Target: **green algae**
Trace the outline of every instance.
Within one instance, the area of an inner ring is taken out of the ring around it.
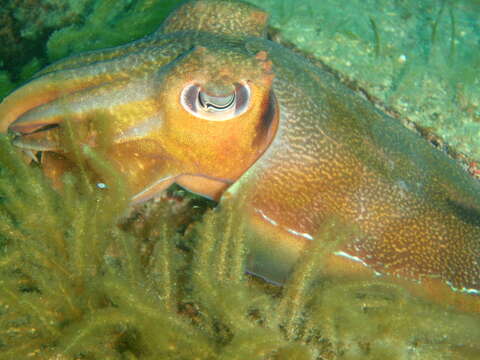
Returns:
[[[16,86],[10,79],[8,72],[4,71],[0,71],[0,98],[5,95],[14,90]]]
[[[33,75],[37,72],[43,67],[43,63],[38,58],[34,58],[31,60],[21,68],[20,75],[20,77],[21,81],[25,81],[33,77]]]
[[[91,13],[86,16],[83,23],[65,27],[53,33],[47,43],[47,51],[49,60],[54,61],[69,55],[89,50],[99,49],[118,45],[138,39],[156,30],[163,20],[179,2],[178,0],[159,1],[145,0],[131,1],[99,0],[94,3]]]
[[[35,57],[26,64],[20,68],[15,80],[12,80],[12,76],[8,71],[4,71],[0,70],[0,100],[2,97],[7,95],[20,85],[28,80],[39,70],[43,67],[42,61]]]

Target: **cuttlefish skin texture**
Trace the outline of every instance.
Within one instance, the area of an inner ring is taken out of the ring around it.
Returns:
[[[147,200],[175,182],[193,191],[221,202],[238,201],[237,214],[245,224],[249,235],[250,256],[247,267],[250,271],[273,281],[284,282],[301,252],[307,248],[326,222],[333,218],[356,229],[353,235],[326,258],[324,273],[368,279],[378,275],[399,282],[430,299],[468,311],[480,312],[480,186],[456,163],[307,60],[265,37],[266,13],[246,3],[215,0],[198,0],[184,5],[171,15],[158,31],[148,37],[120,47],[78,55],[49,66],[28,83],[11,94],[0,105],[0,131],[17,134],[13,142],[28,151],[41,151],[44,170],[54,181],[75,162],[61,139],[66,118],[80,129],[81,141],[95,147],[108,143],[103,151],[125,176],[134,194],[133,203]]]

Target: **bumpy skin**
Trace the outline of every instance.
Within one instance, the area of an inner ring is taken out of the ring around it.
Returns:
[[[454,162],[364,100],[308,61],[265,38],[266,13],[245,3],[216,0],[200,0],[182,5],[157,32],[148,37],[124,46],[72,57],[46,68],[34,79],[7,97],[0,106],[0,130],[17,133],[15,143],[24,148],[43,151],[44,170],[55,179],[69,167],[69,154],[62,146],[62,121],[67,118],[85,127],[84,141],[94,146],[101,142],[92,123],[99,118],[107,118],[110,138],[113,142],[105,152],[126,176],[134,193],[133,202],[146,200],[174,182],[213,199],[241,201],[240,213],[251,236],[249,270],[274,281],[284,281],[299,254],[312,240],[325,222],[333,217],[356,227],[355,234],[327,257],[324,271],[332,275],[368,278],[380,275],[402,283],[414,292],[468,311],[480,312],[480,186]],[[248,107],[245,112],[224,121],[212,121],[187,112],[180,102],[182,90],[190,84],[196,84],[213,96],[228,94],[236,84],[248,84],[251,90]]]

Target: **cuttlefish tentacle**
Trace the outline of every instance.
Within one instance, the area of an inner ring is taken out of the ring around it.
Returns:
[[[62,173],[75,168],[75,160],[64,140],[65,124],[71,124],[80,132],[79,141],[99,149],[126,177],[133,193],[132,203],[148,200],[173,183],[221,202],[242,201],[237,215],[246,225],[249,250],[248,270],[272,281],[284,282],[298,257],[314,241],[327,241],[316,237],[326,222],[334,218],[354,230],[324,260],[322,271],[330,276],[361,278],[380,276],[402,284],[414,293],[464,310],[480,312],[480,186],[453,161],[337,81],[334,77],[287,49],[266,39],[265,34],[267,15],[258,8],[242,2],[215,0],[199,0],[186,3],[173,13],[154,34],[125,46],[79,55],[53,64],[6,98],[0,105],[0,130],[15,132],[14,144],[29,151],[43,151],[41,158],[45,172],[58,183]],[[342,225],[338,225],[339,234],[346,234]]]

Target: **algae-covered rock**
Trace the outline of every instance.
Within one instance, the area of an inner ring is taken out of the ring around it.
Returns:
[[[166,0],[162,1],[142,0],[131,1],[127,0],[98,0],[93,5],[91,12],[85,15],[84,20],[81,24],[75,24],[56,31],[49,39],[47,45],[48,57],[50,61],[57,60],[68,55],[88,50],[98,49],[122,44],[139,38],[154,31],[162,21],[179,2],[179,0]]]
[[[0,58],[6,68],[16,77],[20,68],[34,57],[43,56],[45,43],[51,33],[56,29],[76,23],[81,22],[83,15],[94,0],[73,0],[69,1],[41,0],[26,1],[12,0],[3,0],[0,9],[0,42],[2,45],[0,48]]]

